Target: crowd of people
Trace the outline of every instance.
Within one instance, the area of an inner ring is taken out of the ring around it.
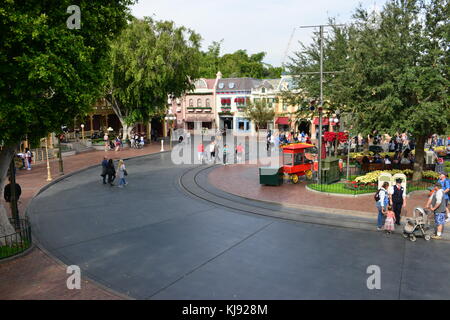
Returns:
[[[109,184],[110,186],[114,186],[114,181],[118,176],[119,180],[118,187],[122,188],[128,184],[125,178],[128,174],[124,162],[121,158],[118,162],[117,170],[115,167],[113,159],[109,159],[105,156],[102,161],[101,165],[102,169],[101,177],[103,178],[103,184]]]
[[[385,230],[388,234],[395,230],[395,225],[400,226],[402,208],[406,208],[406,191],[402,184],[402,179],[397,179],[395,185],[389,187],[389,183],[385,182],[375,195],[376,207],[378,211],[377,226],[377,230]],[[444,225],[450,221],[450,211],[448,207],[450,187],[450,182],[445,173],[441,173],[438,180],[435,184],[431,194],[427,200],[425,207],[434,213],[436,229],[436,234],[431,238],[436,239],[441,239]]]

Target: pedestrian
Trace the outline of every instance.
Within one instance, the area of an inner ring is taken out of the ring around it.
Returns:
[[[106,180],[108,164],[108,160],[106,156],[103,159],[102,164],[101,162],[102,167],[102,171],[101,175],[103,178],[103,184],[106,184]]]
[[[396,185],[390,187],[389,190],[390,204],[393,208],[393,210],[395,214],[396,221],[394,222],[398,225],[400,225],[401,213],[402,208],[406,208],[406,190],[402,185],[402,179],[396,179]]]
[[[30,150],[31,149],[25,148],[25,163],[27,166],[27,170],[31,170],[31,163],[33,160],[33,155]]]
[[[120,150],[121,142],[119,137],[116,137],[115,144],[115,151],[119,151]]]
[[[446,211],[447,218],[446,222],[449,222],[450,220],[450,211],[448,208],[449,197],[450,187],[450,180],[448,179],[447,178],[445,173],[443,171],[440,175],[438,180],[437,183],[440,183],[444,194],[444,199]]]
[[[378,231],[382,230],[383,224],[383,220],[385,216],[388,204],[389,204],[389,199],[387,190],[389,186],[389,182],[384,182],[382,186],[383,187],[379,189],[375,195],[376,206],[378,211],[377,225],[377,229]]]
[[[140,138],[140,148],[144,148],[145,140],[144,142],[144,138],[142,135]]]
[[[189,146],[191,139],[191,134],[188,130],[186,134],[186,142]]]
[[[115,185],[113,183],[115,179],[116,175],[116,173],[113,161],[114,160],[110,159],[108,160],[107,171],[106,173],[108,177],[108,182],[111,186]]]
[[[202,142],[201,141],[197,148],[198,154],[198,159],[200,163],[204,163],[203,162],[204,146]]]
[[[11,176],[9,176],[9,183],[5,186],[4,191],[4,198],[5,202],[9,204],[11,211],[13,218],[14,216],[14,215],[12,211],[13,209],[11,200],[11,192],[12,188],[11,181]],[[15,186],[15,197],[17,202],[19,202],[19,199],[22,191],[20,186],[16,181]]]
[[[389,205],[387,208],[385,221],[384,225],[384,229],[387,234],[389,234],[393,231],[395,230],[395,220],[396,222],[395,213],[391,210],[393,210],[392,206]]]
[[[436,235],[432,236],[432,238],[437,240],[442,239],[443,226],[446,222],[446,211],[444,195],[444,191],[440,182],[435,184],[434,191],[427,203],[426,207],[430,209],[434,212],[436,228]]]
[[[244,148],[242,145],[242,143],[238,143],[240,144],[236,147],[237,161],[239,163],[241,163],[243,158]]]
[[[125,179],[125,175],[126,177],[128,175],[123,159],[119,160],[117,172],[119,179],[119,183],[118,187],[123,188],[123,186],[128,184]]]
[[[103,138],[105,145],[105,151],[108,151],[109,149],[109,137],[107,133],[106,132]]]
[[[227,162],[227,154],[228,148],[226,144],[225,144],[223,148],[223,164],[226,165],[227,165],[226,160]]]
[[[215,143],[213,140],[209,145],[210,160],[211,162],[215,162]]]

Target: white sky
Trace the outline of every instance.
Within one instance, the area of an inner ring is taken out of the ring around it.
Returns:
[[[204,51],[214,41],[219,41],[223,39],[222,53],[230,53],[240,49],[246,49],[249,54],[265,51],[267,55],[264,61],[278,67],[282,64],[285,52],[292,32],[295,26],[308,25],[326,24],[329,17],[336,17],[338,23],[348,22],[355,8],[361,3],[364,8],[381,8],[387,0],[230,0],[140,0],[132,9],[133,15],[137,17],[152,16],[159,20],[172,20],[178,25],[182,25],[192,29],[201,35],[203,39],[202,44]],[[308,41],[311,37],[313,29],[301,29],[297,28],[290,46],[289,54],[298,49],[298,41]]]

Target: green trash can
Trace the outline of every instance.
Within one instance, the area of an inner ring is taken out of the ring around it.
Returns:
[[[260,185],[280,186],[283,182],[283,176],[282,167],[260,167],[259,169]]]
[[[330,157],[329,158],[323,159],[322,162],[322,183],[329,184],[336,182],[338,182],[340,179],[339,158]]]

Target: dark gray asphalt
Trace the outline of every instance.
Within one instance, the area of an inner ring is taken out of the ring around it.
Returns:
[[[28,211],[34,232],[40,242],[48,251],[68,265],[80,265],[83,274],[117,291],[138,299],[432,299],[450,299],[450,243],[418,239],[416,243],[411,243],[396,235],[387,236],[381,233],[281,220],[240,211],[196,198],[186,193],[179,185],[180,177],[194,166],[172,166],[169,152],[127,161],[128,179],[129,185],[124,189],[102,185],[99,168],[91,169],[67,178],[47,189],[34,199]],[[381,290],[369,290],[366,285],[367,277],[366,270],[371,264],[381,267]]]

